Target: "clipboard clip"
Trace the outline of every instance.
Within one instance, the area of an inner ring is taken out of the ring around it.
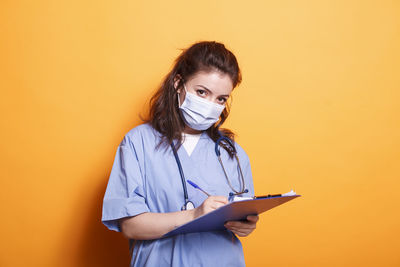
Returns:
[[[269,198],[276,197],[280,197],[283,195],[281,194],[267,194],[269,195],[259,196],[254,196],[253,199],[260,199]]]
[[[270,194],[262,196],[255,196],[254,199],[260,199],[267,198],[280,197],[295,196],[296,194],[296,192],[292,190],[291,191],[283,194]]]

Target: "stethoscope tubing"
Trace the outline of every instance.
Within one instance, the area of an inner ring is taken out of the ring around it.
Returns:
[[[178,155],[174,144],[172,143],[171,142],[171,147],[174,154],[175,160],[176,158],[176,163],[177,163],[180,174],[181,179],[183,187],[184,194],[184,198],[185,208],[186,210],[186,204],[187,204],[189,200],[188,201],[188,196],[186,184],[186,179],[184,175],[183,169]]]
[[[230,196],[239,195],[243,193],[247,193],[249,191],[243,187],[245,187],[245,185],[244,176],[242,170],[239,159],[237,155],[237,151],[232,141],[232,140],[227,137],[223,136],[220,132],[220,136],[217,140],[215,144],[215,152],[222,168],[227,181],[230,187],[234,192],[229,193]],[[226,142],[229,146],[229,148],[233,154],[237,161],[240,174],[241,181],[240,187],[240,191],[235,190],[232,185],[229,179],[221,159],[221,154],[219,144],[223,142]]]

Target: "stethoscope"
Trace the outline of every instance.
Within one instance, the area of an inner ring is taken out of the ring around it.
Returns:
[[[238,156],[237,157],[237,152],[235,147],[230,139],[226,137],[219,133],[220,136],[215,143],[215,152],[217,156],[224,173],[226,179],[230,188],[231,188],[233,192],[230,192],[229,195],[231,197],[245,193],[249,192],[245,187],[244,175],[243,174]],[[230,150],[236,159],[240,175],[240,190],[238,191],[234,189],[229,179],[221,159],[220,144],[223,144]],[[189,200],[186,185],[186,181],[181,163],[174,144],[171,142],[171,147],[178,167],[181,179],[184,195],[184,204],[181,208],[181,210],[189,210],[195,207],[193,202]]]

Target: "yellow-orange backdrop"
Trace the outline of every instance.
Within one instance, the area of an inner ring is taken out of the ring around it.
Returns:
[[[238,133],[238,141],[246,150],[251,160],[257,194],[285,192],[293,189],[304,196],[262,215],[258,228],[251,236],[243,239],[247,266],[400,266],[400,218],[399,213],[400,139],[400,1],[319,1],[174,1],[0,1],[0,41],[1,189],[0,266],[127,266],[129,261],[128,243],[120,234],[109,231],[100,223],[102,199],[117,146],[126,132],[141,122],[137,114],[145,110],[147,100],[169,69],[181,49],[198,40],[216,40],[225,43],[237,56],[243,72],[243,83],[235,90],[232,113],[226,125]]]

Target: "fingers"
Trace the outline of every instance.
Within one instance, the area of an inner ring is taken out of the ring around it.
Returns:
[[[237,235],[242,237],[247,236],[252,232],[253,232],[255,228],[246,228],[231,226],[227,226],[227,229],[231,231]]]
[[[210,202],[212,203],[207,203],[204,205],[204,209],[209,212],[210,211],[216,210],[217,209],[223,206],[224,206],[224,204],[219,202]]]
[[[259,219],[258,215],[250,215],[248,216],[247,217],[247,221],[230,221],[226,223],[225,222],[225,227],[237,235],[241,237],[247,236],[248,235],[256,229],[256,224]]]
[[[223,206],[228,203],[228,199],[226,197],[220,196],[209,196],[204,202],[204,206],[208,208],[207,209],[211,208],[212,209],[217,209]]]
[[[220,202],[215,202],[211,204],[212,209],[217,209],[225,205],[226,204],[224,204]]]
[[[228,203],[228,199],[226,197],[216,196],[212,196],[208,198],[204,201],[206,209],[208,209],[215,210],[227,204]]]
[[[257,215],[249,215],[249,217],[248,215],[246,219],[248,220],[248,221],[256,223],[259,219],[259,216]]]
[[[232,229],[228,229],[231,231],[235,234],[241,237],[244,237],[249,235],[252,231],[245,231],[241,229],[238,229],[234,228]]]
[[[256,223],[250,222],[232,221],[225,223],[225,226],[230,228],[245,229],[255,229],[256,227]]]
[[[225,205],[226,204],[228,203],[228,199],[226,197],[222,196],[211,196],[206,200],[208,200],[221,203]]]
[[[210,196],[204,201],[200,207],[196,208],[194,214],[194,218],[196,218],[210,212],[219,208],[227,204],[228,203],[228,199],[226,197],[222,196]]]

